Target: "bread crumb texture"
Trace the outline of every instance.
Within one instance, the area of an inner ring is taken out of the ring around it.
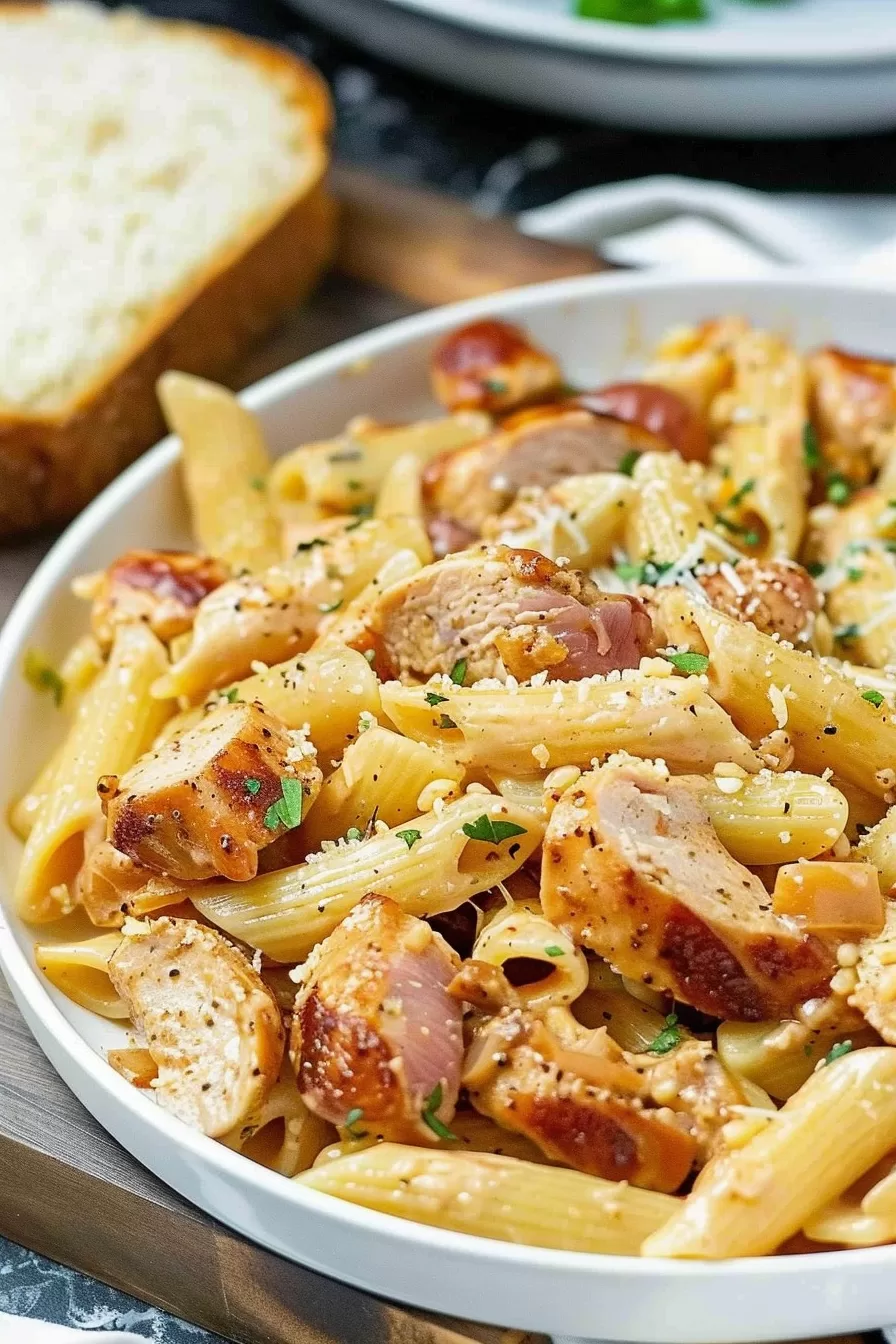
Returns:
[[[109,13],[91,5],[64,2],[29,14],[18,7],[0,21],[0,176],[4,194],[0,218],[0,254],[3,258],[3,302],[0,306],[0,408],[47,414],[70,402],[132,338],[155,305],[201,274],[210,257],[263,220],[305,180],[308,112],[272,74],[192,28],[167,28],[129,12]]]

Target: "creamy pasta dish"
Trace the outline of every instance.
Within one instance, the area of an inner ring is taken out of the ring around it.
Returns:
[[[896,365],[827,348],[803,354],[781,336],[725,316],[666,336],[638,380],[582,391],[522,329],[487,320],[451,333],[432,351],[431,378],[441,417],[402,425],[355,418],[334,440],[302,445],[271,464],[257,421],[222,388],[176,372],[162,378],[159,397],[181,445],[196,551],[133,549],[76,582],[90,625],[58,668],[32,650],[24,672],[60,706],[60,745],[9,818],[25,845],[15,896],[18,915],[39,930],[35,960],[49,980],[78,1004],[123,1024],[108,1064],[182,1122],[313,1190],[409,1220],[535,1246],[656,1257],[718,1258],[896,1242],[896,903],[887,898],[896,883]]]

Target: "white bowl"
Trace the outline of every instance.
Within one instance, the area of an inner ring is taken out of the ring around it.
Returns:
[[[0,908],[0,964],[25,1019],[53,1065],[87,1108],[132,1155],[206,1212],[274,1251],[338,1279],[417,1306],[503,1325],[592,1338],[694,1344],[793,1338],[870,1328],[896,1319],[896,1247],[718,1263],[675,1263],[538,1250],[439,1231],[360,1209],[290,1183],[183,1126],[122,1080],[102,1059],[103,1048],[121,1038],[121,1029],[81,1010],[49,986],[33,967],[32,933],[15,918],[8,900],[21,847],[0,825],[0,890],[6,898],[6,917]],[[783,328],[804,345],[835,340],[848,347],[896,357],[896,298],[863,285],[783,273],[758,281],[671,280],[640,276],[589,277],[513,292],[411,318],[311,357],[250,389],[244,401],[260,414],[275,452],[333,432],[362,410],[394,420],[432,408],[426,389],[427,355],[438,335],[478,315],[498,314],[522,321],[562,362],[573,382],[592,385],[615,377],[670,325],[724,312],[742,312],[755,321]],[[62,730],[62,719],[22,681],[23,652],[33,644],[58,655],[84,622],[84,610],[67,592],[71,576],[107,563],[126,546],[180,545],[188,539],[176,468],[177,444],[167,439],[110,486],[63,535],[29,584],[0,636],[1,816],[10,800],[22,791]]]
[[[470,91],[555,113],[636,129],[721,136],[815,136],[883,130],[896,125],[896,12],[888,0],[798,0],[791,4],[728,3],[718,6],[712,22],[650,27],[573,18],[568,0],[288,0],[291,5],[334,32],[388,61]]]

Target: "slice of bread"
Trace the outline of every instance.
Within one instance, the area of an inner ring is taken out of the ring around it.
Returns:
[[[167,367],[220,378],[268,326],[307,291],[327,261],[334,241],[335,210],[323,187],[331,111],[327,88],[313,69],[286,51],[227,32],[68,2],[54,5],[0,4],[0,330],[0,538],[67,519],[164,431],[153,384]]]

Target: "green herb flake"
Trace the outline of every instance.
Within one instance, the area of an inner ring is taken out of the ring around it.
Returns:
[[[824,573],[826,566],[820,562],[816,561],[814,562],[810,562],[806,567],[807,571],[813,579],[820,577]]]
[[[863,570],[855,567],[849,567],[846,571],[847,579],[851,582],[857,582],[863,578],[864,572]]]
[[[734,493],[727,502],[725,506],[726,509],[733,509],[737,507],[741,504],[748,494],[752,492],[756,483],[755,479],[751,478],[744,482]]]
[[[563,948],[555,944],[545,946],[544,950],[547,956],[554,958],[560,957],[564,955],[564,951]]]
[[[678,1017],[674,1012],[666,1016],[664,1027],[646,1049],[648,1053],[660,1055],[668,1053],[681,1042],[681,1034],[678,1024]]]
[[[355,479],[349,479],[346,484],[348,489],[353,492],[355,492],[363,489],[363,482]]]
[[[450,679],[455,685],[462,686],[466,675],[467,665],[467,659],[464,657],[456,661],[450,672]]]
[[[722,513],[714,515],[714,523],[733,535],[741,537],[746,547],[754,547],[759,545],[761,539],[759,533],[755,530],[726,518]]]
[[[859,637],[861,632],[860,627],[857,623],[851,623],[835,628],[833,632],[835,639],[842,643],[849,643],[853,642]]]
[[[359,827],[349,827],[345,837],[347,841],[359,841],[364,838],[363,833]]]
[[[324,614],[329,614],[339,609],[342,605],[343,600],[341,598],[331,603],[320,603],[317,608]]]
[[[484,389],[491,394],[499,396],[505,394],[508,390],[508,384],[502,380],[493,378],[484,378],[481,384]]]
[[[370,502],[364,502],[352,507],[350,511],[359,522],[372,518],[373,514],[373,504]]]
[[[266,483],[263,477],[259,476],[255,476],[251,478],[249,483],[252,489],[260,492],[264,492],[266,488]]]
[[[352,1139],[358,1140],[367,1136],[367,1131],[359,1131],[354,1128],[363,1117],[364,1113],[362,1108],[358,1107],[354,1107],[348,1113],[345,1119],[343,1127]]]
[[[483,814],[473,822],[462,825],[462,831],[468,838],[497,845],[514,836],[526,834],[526,829],[514,823],[500,820],[494,820],[486,814]]]
[[[635,564],[628,562],[620,562],[616,567],[615,571],[619,578],[626,582],[655,586],[661,576],[672,568],[674,562],[660,562],[649,560],[639,564]]]
[[[422,832],[416,829],[408,829],[396,832],[397,837],[405,842],[409,851],[422,837]]]
[[[833,1045],[825,1057],[824,1062],[825,1066],[830,1064],[852,1051],[853,1045],[851,1040],[844,1040]]]
[[[226,690],[221,693],[223,699],[232,704],[239,701],[239,687],[235,685]]]
[[[439,1118],[436,1113],[442,1104],[443,1095],[442,1084],[437,1083],[425,1101],[422,1116],[424,1123],[441,1139],[451,1141],[458,1141],[456,1137]]]
[[[303,811],[303,791],[301,783],[295,778],[286,777],[281,780],[281,796],[266,810],[264,824],[267,829],[276,830],[281,826],[288,830],[293,829],[301,823]]]
[[[23,672],[27,682],[37,691],[50,694],[56,707],[62,707],[65,691],[65,684],[62,677],[46,658],[35,650],[27,650],[24,659]]]
[[[438,725],[440,729],[445,730],[455,729],[457,725],[455,721],[448,715],[442,712]]]
[[[803,1053],[807,1058],[811,1058],[814,1050],[814,1045],[811,1041],[804,1046]]]
[[[878,708],[884,703],[884,697],[880,691],[874,689],[870,689],[862,692],[862,699],[868,702],[876,708]]]
[[[853,488],[849,481],[841,473],[832,473],[828,479],[826,489],[826,496],[829,501],[840,507],[846,504],[852,496]]]
[[[807,421],[804,425],[802,435],[803,460],[807,469],[811,471],[819,469],[823,464],[823,460],[816,430],[811,422]]]
[[[446,703],[448,698],[435,692],[426,692],[425,697],[427,704],[433,707],[441,703]]]
[[[710,661],[708,656],[697,652],[685,651],[681,652],[661,655],[679,671],[689,675],[706,673]]]
[[[258,779],[249,777],[244,780],[244,788],[246,793],[253,797],[257,796],[261,789],[261,783]]]
[[[633,475],[634,468],[641,454],[638,450],[630,449],[623,455],[618,464],[617,469],[619,473],[629,477]]]

